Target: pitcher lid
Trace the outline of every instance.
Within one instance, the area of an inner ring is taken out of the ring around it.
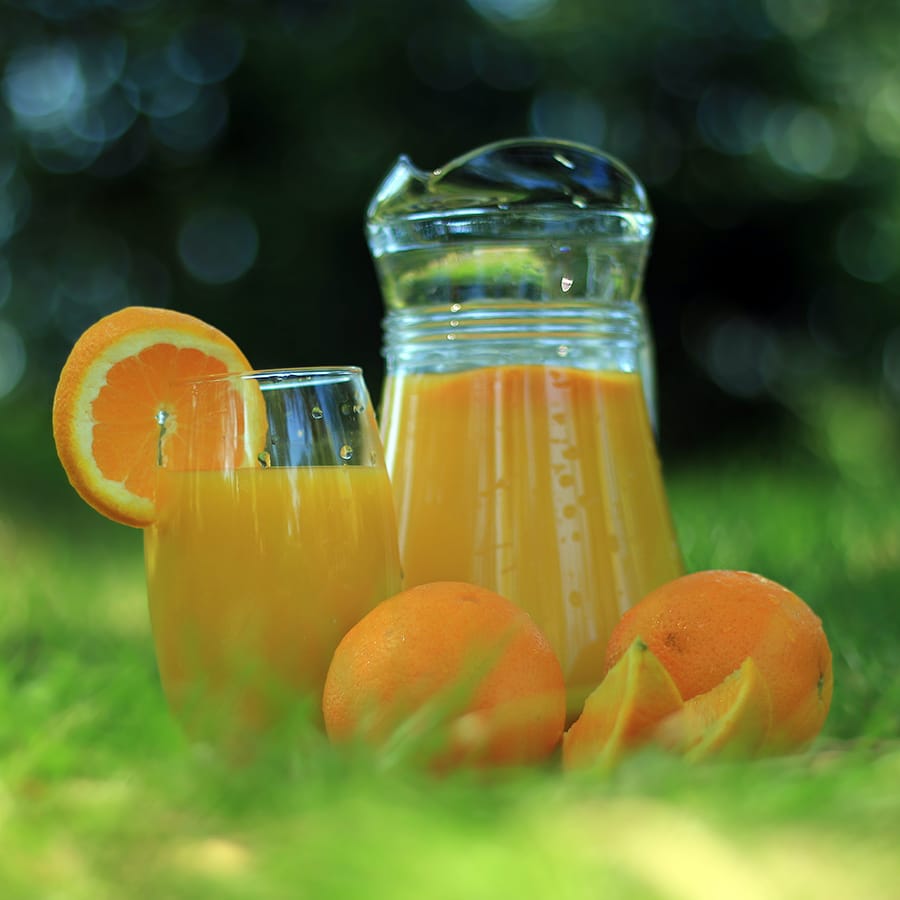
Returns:
[[[536,208],[563,207],[573,212],[602,210],[651,215],[646,191],[637,177],[620,161],[587,145],[567,141],[541,138],[526,138],[500,141],[477,148],[430,172],[417,169],[406,155],[401,155],[374,195],[367,212],[368,221],[388,221],[423,214],[445,213],[476,208],[490,209],[532,206]]]
[[[368,243],[374,256],[440,244],[467,241],[500,243],[573,237],[617,243],[647,243],[654,224],[645,189],[637,177],[620,161],[587,145],[567,141],[539,138],[503,140],[478,148],[429,173],[416,168],[407,156],[401,155],[376,192],[368,208],[366,226]]]

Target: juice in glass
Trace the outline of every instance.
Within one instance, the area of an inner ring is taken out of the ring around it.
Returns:
[[[237,465],[212,468],[179,463],[159,470],[156,522],[145,530],[145,564],[151,620],[163,689],[176,715],[192,734],[217,737],[261,732],[306,702],[317,719],[322,688],[333,651],[346,632],[376,604],[400,590],[401,578],[392,495],[374,419],[359,371],[306,374],[302,370],[285,376],[252,373],[244,377],[254,389],[230,392],[245,399],[266,400],[265,451],[251,453]],[[199,432],[219,428],[229,433],[230,427],[201,419]],[[196,383],[201,400],[215,384]],[[224,419],[248,422],[249,416],[227,415]]]
[[[640,375],[541,365],[500,365],[455,372],[392,375],[386,380],[383,412],[385,449],[395,494],[402,562],[407,585],[445,579],[472,581],[495,589],[526,609],[542,629],[563,663],[572,712],[577,713],[586,695],[604,676],[604,649],[610,631],[625,609],[654,587],[682,573],[682,564],[670,516]]]

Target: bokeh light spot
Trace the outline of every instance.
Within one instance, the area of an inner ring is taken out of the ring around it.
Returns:
[[[137,113],[117,88],[107,92],[93,104],[87,106],[71,119],[68,124],[69,132],[84,141],[101,145],[111,143],[125,134],[135,121]]]
[[[200,20],[183,29],[170,43],[167,49],[167,58],[172,70],[185,80],[198,84],[211,84],[222,81],[237,67],[244,53],[244,37],[232,23],[212,20]]]
[[[165,54],[159,51],[148,51],[130,60],[122,80],[122,84],[129,101],[137,110],[153,117],[169,117],[188,110],[196,99],[199,90],[197,85],[182,78],[171,69]]]
[[[26,365],[26,350],[24,342],[18,331],[7,321],[0,319],[0,399],[11,393],[21,380],[24,374]]]
[[[772,333],[761,325],[744,315],[733,315],[714,324],[708,336],[706,347],[706,365],[712,379],[727,393],[744,398],[753,398],[763,393],[771,382],[778,367],[780,355],[778,345]]]
[[[896,224],[881,214],[868,210],[857,210],[845,217],[837,232],[836,245],[838,260],[847,272],[859,280],[872,283],[885,282],[897,268],[898,236]]]
[[[196,101],[188,110],[165,118],[160,117],[152,119],[150,127],[153,134],[162,144],[175,151],[183,153],[196,153],[209,147],[223,131],[227,123],[229,110],[227,98],[221,90],[215,87],[204,87]]]
[[[102,145],[94,141],[81,139],[74,135],[70,135],[67,139],[51,140],[42,142],[36,141],[32,143],[32,153],[37,162],[47,171],[59,174],[69,174],[81,171],[89,167],[98,157],[102,149]]]
[[[44,127],[57,117],[73,111],[81,106],[84,100],[85,88],[77,54],[73,48],[66,44],[25,47],[13,55],[6,67],[3,88],[7,104],[17,118],[26,126],[38,128]]]
[[[886,79],[880,87],[871,93],[866,104],[865,127],[870,137],[889,154],[900,157],[900,87],[896,74],[892,73],[890,78]]]
[[[825,174],[831,164],[835,149],[834,130],[828,118],[817,109],[786,104],[779,107],[771,113],[766,123],[763,136],[766,148],[774,161],[784,169],[801,175],[820,176]]]
[[[257,228],[251,217],[241,210],[225,208],[208,208],[192,214],[181,228],[178,239],[178,254],[185,268],[195,279],[208,284],[224,284],[238,279],[251,268],[257,257],[259,241]]]
[[[732,155],[746,155],[755,150],[761,141],[768,108],[765,97],[741,87],[726,85],[713,85],[702,95],[697,110],[697,120],[698,128],[705,142],[717,150]]]
[[[100,97],[117,83],[124,69],[128,53],[126,41],[122,35],[114,34],[100,35],[80,35],[78,45],[78,59],[87,94],[92,97]]]

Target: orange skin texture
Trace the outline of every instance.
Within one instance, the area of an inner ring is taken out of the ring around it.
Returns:
[[[154,416],[161,411],[176,413],[179,399],[165,393],[169,379],[184,379],[251,369],[245,355],[227,335],[196,317],[168,309],[134,306],[113,312],[90,326],[75,344],[60,373],[52,410],[52,428],[58,456],[75,491],[99,512],[123,524],[142,528],[154,521],[156,459],[160,427]]]
[[[565,721],[565,687],[561,665],[552,648],[527,613],[508,600],[483,587],[460,582],[433,582],[408,589],[379,604],[347,633],[334,654],[323,692],[323,713],[327,734],[336,743],[358,739],[374,745],[385,745],[397,729],[430,712],[439,720],[422,727],[441,737],[440,746],[426,751],[427,762],[438,771],[468,763],[476,765],[516,765],[545,759],[560,742]]]
[[[685,575],[659,587],[626,612],[613,631],[607,647],[606,666],[612,668],[638,634],[670,673],[685,701],[712,690],[751,656],[771,696],[772,724],[763,749],[776,753],[803,747],[819,733],[827,716],[833,692],[832,654],[820,619],[800,597],[781,585],[754,573],[726,570],[712,570]]]

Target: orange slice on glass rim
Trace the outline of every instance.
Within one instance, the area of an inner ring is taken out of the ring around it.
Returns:
[[[116,522],[142,528],[156,520],[157,468],[160,462],[185,455],[183,436],[192,418],[201,415],[215,426],[216,405],[230,412],[237,431],[240,458],[229,463],[251,463],[255,450],[263,450],[266,426],[264,401],[255,382],[228,381],[197,409],[187,380],[250,370],[250,364],[238,346],[223,332],[195,317],[168,309],[130,306],[106,316],[87,329],[76,342],[61,372],[53,403],[53,433],[58,455],[72,486],[90,506]],[[222,427],[209,427],[205,445],[192,448],[192,466],[211,469],[220,466],[228,453]]]

